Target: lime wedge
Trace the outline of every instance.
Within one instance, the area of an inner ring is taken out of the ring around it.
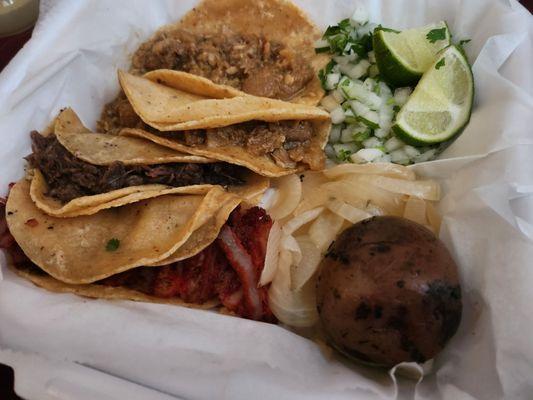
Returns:
[[[392,128],[395,134],[404,141],[416,146],[443,142],[460,133],[469,121],[471,113],[474,94],[474,82],[470,66],[463,52],[457,46],[451,46],[439,54],[436,60],[422,77],[411,96],[396,117],[396,121]]]
[[[420,28],[407,30],[400,32],[377,28],[373,36],[373,46],[380,75],[389,83],[397,87],[408,86],[413,86],[433,63],[438,53],[451,44],[449,31],[446,22],[442,21]]]

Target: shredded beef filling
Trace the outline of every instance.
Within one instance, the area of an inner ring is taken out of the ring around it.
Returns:
[[[196,35],[181,29],[170,32],[161,32],[140,46],[133,56],[132,63],[134,72],[141,73],[157,69],[167,69],[180,70],[205,77],[217,83],[232,86],[254,95],[288,100],[302,89],[312,78],[314,73],[308,61],[280,43],[269,41],[265,37],[250,34],[242,35]]]
[[[107,166],[93,165],[77,158],[65,149],[53,135],[45,137],[34,130],[31,134],[33,153],[26,158],[31,166],[40,170],[48,185],[48,195],[59,200],[64,203],[79,197],[103,193],[126,187],[147,184],[163,184],[176,187],[199,184],[240,185],[245,183],[243,179],[245,168],[225,163],[198,164],[192,163],[176,163],[149,165],[125,165],[119,161]]]

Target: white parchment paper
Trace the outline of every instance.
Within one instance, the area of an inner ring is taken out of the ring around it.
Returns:
[[[464,298],[464,316],[458,333],[434,363],[433,371],[420,382],[393,379],[385,372],[351,364],[320,348],[314,343],[280,327],[179,307],[127,302],[89,300],[74,296],[48,293],[16,277],[4,267],[0,289],[0,349],[34,353],[58,360],[70,360],[174,396],[195,399],[290,399],[387,399],[398,398],[435,399],[532,399],[533,390],[533,17],[514,0],[366,0],[297,0],[321,28],[349,16],[359,2],[366,5],[374,22],[397,28],[413,27],[443,19],[447,20],[456,40],[467,38],[473,39],[467,46],[476,81],[476,101],[471,123],[460,138],[436,161],[414,167],[420,174],[439,179],[445,192],[440,207],[443,217],[441,235],[459,264]],[[92,128],[102,107],[117,92],[116,68],[127,68],[129,54],[159,26],[174,21],[194,5],[195,0],[91,0],[43,0],[41,17],[31,40],[0,75],[0,126],[1,192],[23,175],[23,157],[29,153],[29,130],[44,128],[62,106],[72,106]]]

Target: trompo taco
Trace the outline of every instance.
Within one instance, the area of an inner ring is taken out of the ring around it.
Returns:
[[[66,109],[56,118],[54,133],[46,136],[32,131],[32,154],[27,157],[32,174],[30,194],[37,207],[50,215],[64,217],[93,214],[101,210],[167,194],[205,194],[215,185],[225,186],[247,199],[256,196],[268,188],[268,181],[240,167],[177,151],[143,139],[90,132],[71,109]]]
[[[181,152],[215,159],[243,166],[263,176],[276,177],[290,174],[303,169],[320,170],[324,168],[325,158],[323,151],[331,125],[328,113],[316,107],[249,95],[241,95],[228,91],[226,87],[186,73],[169,70],[158,70],[141,77],[119,71],[121,86],[139,119],[127,125],[119,132],[123,135],[140,137]]]
[[[16,273],[51,291],[72,293],[95,298],[123,299],[178,304],[192,307],[209,308],[219,306],[232,313],[249,318],[269,321],[273,320],[266,298],[266,289],[258,287],[258,281],[264,262],[266,243],[272,221],[258,206],[246,209],[240,207],[241,198],[214,185],[206,194],[180,195],[164,195],[85,216],[66,218],[53,217],[39,210],[31,199],[29,181],[23,180],[12,186],[7,201],[0,200],[0,246],[8,251],[10,265]]]

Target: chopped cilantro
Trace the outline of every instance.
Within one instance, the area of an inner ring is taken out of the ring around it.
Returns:
[[[351,30],[350,18],[346,18],[338,23],[339,28],[343,31],[350,30]]]
[[[315,52],[316,54],[329,52],[330,51],[330,47],[328,46],[329,47],[315,48]]]
[[[333,68],[336,64],[335,60],[331,60],[326,66],[325,68],[319,71],[318,76],[324,90],[327,90],[326,85],[326,76],[330,73],[332,72]]]
[[[440,61],[439,60],[435,66],[436,69],[438,70],[445,65],[445,60],[443,57]]]
[[[348,124],[354,124],[358,121],[357,117],[356,117],[352,115],[347,115],[345,116],[345,120],[344,122]]]
[[[463,45],[468,43],[472,40],[470,39],[463,39],[465,40],[460,40],[459,42],[459,46],[463,46]]]
[[[445,40],[446,38],[446,33],[447,27],[442,27],[444,28],[437,28],[430,31],[427,33],[426,37],[430,43],[435,43],[436,41]]]
[[[395,99],[396,98],[393,97],[389,98],[386,102],[387,105],[394,105],[395,103]]]
[[[350,157],[352,153],[351,151],[344,149],[340,149],[340,150],[337,156],[338,160],[342,162],[350,161]]]
[[[331,36],[338,34],[341,30],[339,26],[328,26],[323,36],[323,39],[327,39]]]
[[[379,26],[375,28],[374,32],[381,30],[386,32],[399,33],[400,33],[400,31],[389,28],[384,27],[381,25],[377,25]]]
[[[115,251],[119,248],[120,244],[120,240],[116,238],[113,238],[109,240],[106,245],[106,251],[111,252]]]
[[[353,135],[354,142],[355,141],[361,142],[371,137],[371,131],[372,130],[368,129],[363,132],[359,132],[359,133]]]

